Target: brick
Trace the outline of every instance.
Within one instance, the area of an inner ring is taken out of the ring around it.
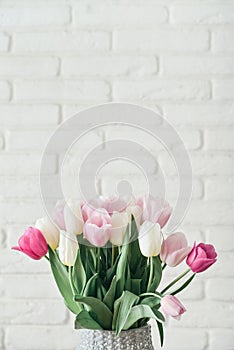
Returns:
[[[4,136],[0,134],[0,149],[1,151],[4,147],[5,143]]]
[[[221,225],[223,226],[215,226],[207,229],[206,235],[208,243],[209,242],[213,242],[211,243],[215,245],[214,246],[218,247],[219,251],[224,251],[228,252],[233,250],[233,227],[228,227]]]
[[[190,206],[184,221],[186,224],[209,225],[216,225],[214,224],[220,225],[224,224],[225,225],[230,225],[234,224],[234,219],[233,214],[234,204],[233,202],[219,201],[209,201],[193,200],[190,204]]]
[[[41,159],[41,155],[36,154],[30,155],[31,154],[26,155],[12,154],[2,154],[0,159],[0,163],[1,175],[15,175],[16,173],[19,175],[34,175],[39,174]],[[52,155],[48,155],[48,167],[47,169],[49,174],[55,173],[57,164],[56,161],[56,157]]]
[[[10,85],[6,82],[0,81],[0,100],[9,100],[11,92],[10,91]]]
[[[206,186],[206,196],[208,200],[232,200],[234,197],[234,177],[211,177],[207,179]]]
[[[69,350],[75,348],[78,342],[78,332],[72,329],[71,325],[67,325],[59,326],[54,327],[36,326],[20,326],[8,327],[6,333],[6,345],[8,350],[38,350],[38,343],[40,343],[40,350],[51,350],[58,349]],[[43,341],[40,340],[43,339]]]
[[[28,257],[24,254],[8,249],[1,249],[0,262],[0,273],[3,274],[33,274],[34,276],[40,274],[50,273],[50,268],[48,262],[45,258],[39,261],[32,260],[32,259]],[[13,245],[17,245],[17,239],[16,239]],[[27,227],[27,225],[24,226]],[[17,238],[19,238],[20,234],[19,236]]]
[[[221,350],[219,349],[231,350],[233,349],[234,339],[233,329],[228,330],[224,329],[214,329],[216,330],[211,330],[209,336],[210,334],[210,345],[209,350]]]
[[[38,174],[36,175],[31,175],[27,176],[25,175],[11,176],[0,176],[0,192],[2,197],[13,198],[21,198],[19,197],[28,198],[35,198],[40,199],[40,184]],[[50,174],[46,177],[47,179],[48,186],[49,187],[53,198],[57,194],[53,190],[53,184],[55,180],[55,176]]]
[[[34,299],[43,299],[40,304],[44,304],[45,299],[62,299],[54,280],[52,274],[48,275],[0,275],[0,294],[2,299],[14,299],[14,300],[18,299],[22,300],[23,299],[29,300]],[[21,285],[20,289],[15,287]],[[35,301],[36,305],[39,301]],[[46,285],[49,288],[45,288]],[[22,301],[18,301],[19,304]]]
[[[197,176],[218,176],[233,175],[234,171],[233,166],[233,160],[234,156],[232,152],[223,153],[209,152],[190,152],[189,154],[193,173]],[[162,152],[158,156],[158,160],[159,164],[163,170],[168,176],[177,174],[176,170],[175,165],[167,152]]]
[[[11,151],[19,151],[31,149],[29,150],[33,151],[37,151],[42,152],[44,149],[49,139],[49,138],[52,134],[53,129],[49,130],[44,130],[16,131],[14,130],[8,133],[8,150]],[[24,141],[26,140],[27,142]]]
[[[6,52],[8,50],[9,42],[9,37],[6,35],[2,33],[0,33],[0,51],[2,52]]]
[[[213,94],[214,98],[221,99],[234,99],[234,80],[230,79],[231,80],[217,80],[213,82]]]
[[[39,217],[45,216],[44,215],[44,209],[42,204],[40,200],[39,199],[35,199],[21,200],[20,201],[7,199],[7,204],[4,200],[0,202],[0,207],[2,214],[2,221],[11,223],[18,222],[16,223],[34,222]],[[15,210],[11,210],[13,209],[15,205]]]
[[[163,56],[161,59],[161,67],[163,74],[178,75],[198,75],[200,74],[204,76],[208,75],[217,74],[223,75],[227,74],[234,74],[233,57],[214,56],[211,55],[207,56]]]
[[[65,52],[77,52],[88,50],[107,50],[109,47],[109,34],[105,32],[97,32],[99,31],[91,32],[80,31],[78,32],[67,33],[60,31],[55,32],[51,31],[49,32],[19,33],[13,35],[13,51],[16,52],[55,52],[55,51],[64,53]]]
[[[210,95],[210,87],[208,82],[204,81],[169,80],[163,79],[158,80],[130,81],[117,81],[113,83],[113,92],[114,98],[119,99],[126,99],[153,100],[162,99],[166,100],[175,99],[188,100],[197,99],[201,100],[204,99],[208,99]]]
[[[0,11],[0,16],[1,26],[6,27],[13,27],[42,26],[63,25],[70,22],[70,9],[66,6],[55,6],[51,7],[47,6],[41,7],[37,6],[33,7],[17,7],[2,7]]]
[[[0,76],[13,77],[48,77],[57,75],[59,64],[58,59],[52,58],[25,57],[17,57],[12,56],[8,57],[0,57]]]
[[[108,76],[118,76],[125,75],[137,77],[153,74],[157,72],[157,61],[154,57],[134,56],[99,56],[95,55],[94,57],[90,57],[83,56],[70,58],[66,57],[62,60],[62,75],[69,76]]]
[[[233,137],[234,129],[223,129],[219,128],[217,131],[217,129],[213,129],[205,130],[205,145],[206,149],[210,150],[233,150],[234,148],[234,139]]]
[[[234,256],[233,252],[222,252],[219,250],[219,246],[215,246],[218,254],[218,259],[216,263],[208,270],[201,275],[201,278],[205,280],[208,278],[206,277],[213,278],[233,278],[234,276],[233,266],[234,262]],[[214,243],[211,239],[210,243]]]
[[[158,6],[157,4],[136,4],[138,3],[131,4],[117,3],[119,4],[111,3],[100,2],[96,3],[90,2],[87,4],[80,4],[75,8],[74,15],[74,20],[76,25],[83,26],[100,27],[104,28],[109,27],[122,27],[120,28],[132,26],[142,27],[147,26],[147,27],[151,26],[155,27],[156,24],[165,22],[168,16],[166,8],[162,6]]]
[[[4,332],[3,328],[0,328],[0,349],[4,350],[2,349],[4,349]]]
[[[195,104],[175,104],[177,103],[165,104],[163,105],[163,109],[165,117],[174,125],[199,126],[225,126],[234,125],[234,120],[233,116],[234,110],[234,103],[230,102],[225,103],[214,101],[211,102]]]
[[[182,317],[180,322],[176,322],[176,320],[171,320],[171,324],[176,328],[194,328],[192,327],[201,328],[220,328],[220,321],[222,318],[222,328],[228,328],[232,327],[234,321],[233,304],[230,304],[222,302],[204,300],[202,301],[191,301],[186,304],[187,308],[187,312]],[[228,315],[228,317],[223,318],[223,314]],[[216,292],[219,293],[219,291]],[[215,312],[215,318],[214,316]]]
[[[12,105],[0,105],[1,124],[5,127],[10,129],[16,127],[20,129],[30,126],[36,127],[43,126],[56,126],[59,121],[59,110],[58,106],[54,105],[48,105],[50,104],[45,105],[41,104],[39,105],[35,104],[29,105],[16,105],[10,104]]]
[[[200,24],[230,24],[234,23],[234,5],[232,4],[215,3],[211,4],[198,4],[200,5],[188,3],[186,4],[177,4],[171,7],[171,17],[172,23]]]
[[[225,30],[220,29],[218,30],[214,30],[212,33],[212,47],[213,51],[218,52],[234,52],[234,43],[233,45],[234,30],[225,29]]]
[[[15,98],[22,101],[35,100],[57,101],[66,100],[71,101],[78,100],[85,101],[89,101],[94,99],[100,101],[106,101],[108,98],[109,88],[106,82],[100,81],[75,81],[69,80],[71,81],[23,81],[15,83]]]
[[[207,336],[205,331],[203,330],[187,329],[184,330],[180,329],[176,329],[176,330],[170,327],[166,327],[165,332],[165,343],[164,348],[167,350],[173,350],[177,349],[184,350],[204,350],[207,343]],[[160,348],[159,342],[158,338],[159,338],[158,332],[156,324],[154,324],[154,328],[153,333],[154,331],[155,338],[157,338],[157,341],[155,341],[155,349]],[[175,348],[175,344],[178,344],[178,348],[177,345]]]
[[[209,35],[207,31],[205,30],[180,29],[174,28],[172,29],[144,30],[128,30],[116,31],[114,32],[113,43],[114,50],[136,51],[151,52],[158,52],[158,50],[168,52],[172,51],[185,52],[189,51],[194,52],[199,52],[206,51],[209,46]],[[193,45],[190,45],[192,41]]]
[[[212,279],[207,281],[206,290],[206,296],[212,300],[223,301],[234,301],[233,289],[234,287],[234,278],[222,279],[218,278],[220,279]],[[219,291],[221,292],[216,292]]]
[[[3,299],[0,303],[1,308],[0,321],[1,324],[36,324],[40,325],[61,324],[65,322],[66,318],[67,312],[63,303],[56,302],[50,301],[49,302],[43,301],[35,301],[37,300],[29,301],[22,301],[24,300],[16,301],[8,301]]]

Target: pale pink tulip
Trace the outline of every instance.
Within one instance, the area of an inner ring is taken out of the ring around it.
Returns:
[[[163,297],[161,301],[161,309],[163,313],[172,317],[178,320],[180,320],[181,316],[186,310],[182,303],[174,296],[172,295],[167,295]]]
[[[142,211],[142,215],[141,222],[142,223],[145,221],[150,221],[155,223],[159,223],[160,227],[163,228],[167,223],[171,215],[172,211],[172,209],[168,203],[158,198],[154,198],[151,196],[142,196],[144,197],[140,197],[137,201],[137,205],[141,206]]]
[[[66,231],[75,235],[80,235],[83,231],[83,225],[84,223],[82,215],[81,207],[81,203],[78,201],[73,201],[67,203],[64,208],[64,219],[65,223]]]
[[[92,244],[98,247],[102,247],[103,246],[107,243],[110,238],[112,225],[111,224],[111,219],[108,213],[105,209],[98,209],[100,210],[93,211],[89,218],[88,219],[85,223],[83,228],[84,238],[85,238]]]
[[[33,227],[28,227],[28,228],[23,235],[19,238],[18,243],[19,246],[15,246],[11,249],[16,250],[23,252],[30,257],[35,260],[39,260],[40,259],[46,255],[48,251],[48,246],[45,238],[41,232],[41,231]]]
[[[187,256],[191,250],[191,247],[188,247],[188,243],[186,238],[184,234],[182,232],[178,232],[171,235],[163,241],[161,252],[160,254],[161,260],[171,267],[174,267],[180,264]]]
[[[64,218],[64,213],[65,201],[61,200],[57,202],[53,211],[53,217],[54,221],[58,226],[61,230],[66,230],[66,228]]]
[[[198,273],[205,271],[207,269],[217,261],[217,254],[213,245],[201,243],[197,245],[195,243],[193,248],[189,254],[186,261],[187,265],[190,267],[193,272]]]

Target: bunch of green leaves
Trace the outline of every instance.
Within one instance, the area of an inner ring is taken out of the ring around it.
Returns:
[[[68,268],[62,264],[58,256],[57,252],[49,248],[49,256],[51,267],[55,280],[60,291],[69,310],[76,315],[75,328],[79,328],[113,330],[118,335],[121,331],[144,326],[151,319],[156,320],[158,326],[161,342],[163,345],[163,326],[164,318],[162,314],[159,310],[162,296],[157,290],[162,277],[162,263],[159,256],[148,259],[142,255],[139,246],[137,226],[133,217],[131,223],[127,228],[125,235],[125,239],[122,247],[102,248],[98,248],[87,245],[80,245],[74,266]]]

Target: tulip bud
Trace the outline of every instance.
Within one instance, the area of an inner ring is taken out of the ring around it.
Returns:
[[[68,232],[62,231],[60,231],[60,235],[59,252],[59,257],[62,263],[67,266],[72,266],[74,265],[79,247],[76,236],[73,234]]]
[[[129,216],[127,212],[122,212],[120,213],[116,211],[114,212],[113,213],[111,219],[112,228],[111,229],[110,237],[110,241],[113,245],[120,246],[123,244],[124,240],[124,238],[127,226],[129,222]]]
[[[105,209],[101,209],[97,210],[94,210],[89,218],[84,225],[84,237],[92,244],[98,247],[103,247],[108,241],[110,237],[111,231],[111,219],[109,215]]]
[[[13,250],[17,250],[22,252],[29,256],[30,257],[35,260],[39,260],[40,259],[46,255],[48,251],[48,246],[45,238],[41,232],[41,231],[36,228],[32,227],[28,227],[28,228],[23,235],[19,238],[18,242],[19,246],[12,247]]]
[[[160,225],[156,223],[156,224],[149,221],[145,221],[141,226],[140,228],[139,235],[139,244],[142,255],[146,257],[150,257],[159,255],[161,248],[161,234]]]
[[[195,243],[193,248],[189,254],[186,261],[187,265],[190,267],[193,272],[198,273],[205,271],[207,269],[217,261],[217,254],[213,245],[201,243],[197,245]]]
[[[174,296],[170,295],[167,295],[163,297],[161,301],[161,308],[164,314],[168,315],[178,320],[180,320],[181,316],[186,310],[182,303]]]
[[[65,205],[64,210],[64,218],[66,230],[67,232],[72,233],[76,235],[80,235],[83,231],[83,226],[84,222],[83,220],[80,202],[72,202],[74,203],[69,203]]]
[[[163,242],[161,252],[160,254],[161,260],[171,267],[174,267],[180,264],[187,256],[191,250],[191,249],[188,245],[186,238],[184,234],[179,232],[180,233],[175,233],[171,235],[165,240]]]
[[[55,250],[58,247],[59,243],[59,231],[56,227],[50,220],[48,217],[44,217],[39,219],[36,221],[35,227],[41,231],[47,242],[50,246],[51,248]]]

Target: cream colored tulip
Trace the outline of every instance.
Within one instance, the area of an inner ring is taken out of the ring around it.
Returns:
[[[59,252],[59,257],[62,263],[67,266],[72,266],[74,265],[79,247],[77,240],[76,235],[73,234],[68,232],[62,231],[60,231],[60,235]]]
[[[113,245],[117,246],[121,246],[123,244],[124,240],[124,238],[127,226],[129,222],[129,216],[127,212],[120,212],[114,211],[111,218],[111,225],[112,225],[110,237],[110,241]]]
[[[161,250],[161,229],[159,224],[157,223],[153,223],[149,221],[145,221],[141,226],[140,228],[139,235],[139,244],[142,255],[146,257],[150,257],[159,255]]]
[[[36,222],[35,227],[41,231],[47,242],[50,247],[55,250],[58,247],[59,243],[59,231],[55,225],[53,224],[49,218],[50,217],[45,217],[38,219]]]
[[[67,203],[64,208],[64,219],[67,233],[68,232],[76,235],[80,235],[83,231],[83,226],[84,222],[83,220],[80,202],[69,202],[71,203]]]
[[[142,214],[142,212],[141,208],[137,205],[131,205],[126,208],[126,212],[128,213],[129,217],[129,223],[131,223],[131,216],[132,214],[135,220],[138,231],[139,231],[140,227],[141,218]]]

